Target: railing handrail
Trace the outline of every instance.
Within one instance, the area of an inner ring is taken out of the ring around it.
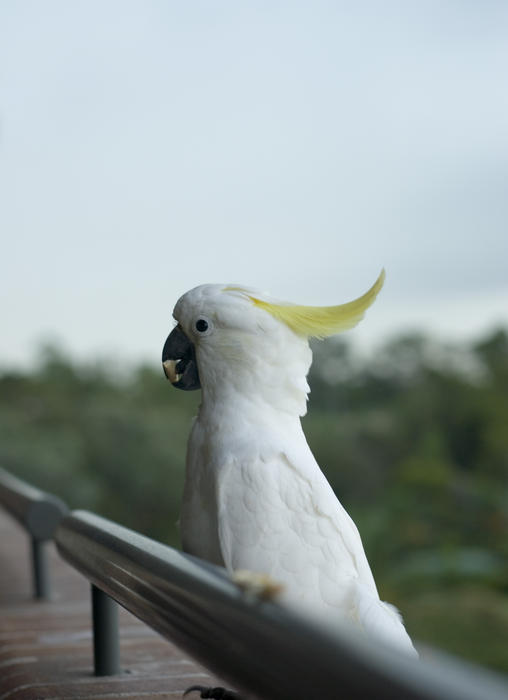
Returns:
[[[68,512],[68,508],[64,502],[56,496],[41,490],[23,481],[0,467],[0,503],[27,531],[36,540],[43,541],[51,539],[62,517]]]
[[[403,657],[397,652],[374,644],[354,631],[337,626],[324,627],[269,600],[261,600],[245,594],[232,582],[224,570],[177,551],[131,530],[86,511],[73,511],[61,521],[55,537],[59,553],[94,584],[151,627],[177,644],[236,687],[268,700],[315,697],[328,698],[346,697],[351,700],[374,697],[378,700],[507,700],[508,685],[503,678],[485,670],[444,657],[422,662]]]

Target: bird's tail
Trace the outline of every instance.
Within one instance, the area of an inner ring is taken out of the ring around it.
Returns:
[[[367,587],[358,582],[355,593],[355,615],[358,623],[368,636],[380,640],[407,655],[417,659],[418,655],[405,628],[399,611],[392,605],[382,601]]]

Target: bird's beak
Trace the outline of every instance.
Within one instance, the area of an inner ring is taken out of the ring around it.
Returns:
[[[162,353],[162,361],[164,373],[169,381],[177,388],[185,390],[195,390],[201,388],[194,346],[178,324],[173,330],[168,337],[164,345]]]

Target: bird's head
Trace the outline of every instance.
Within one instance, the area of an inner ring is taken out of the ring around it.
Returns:
[[[375,299],[384,282],[384,269],[374,284],[366,293],[354,301],[336,306],[314,307],[277,302],[255,290],[235,285],[206,284],[192,289],[179,299],[174,309],[173,315],[177,323],[164,344],[162,359],[165,375],[175,387],[186,390],[202,389],[205,394],[218,396],[233,390],[253,397],[262,395],[265,400],[291,412],[296,408],[300,415],[304,414],[308,388],[306,377],[312,357],[308,342],[310,337],[323,338],[354,327]]]

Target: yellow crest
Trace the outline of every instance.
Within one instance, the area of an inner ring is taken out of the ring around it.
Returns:
[[[256,306],[265,310],[277,319],[283,322],[298,335],[310,337],[321,338],[333,335],[352,328],[357,325],[364,315],[366,310],[372,305],[383,285],[385,278],[384,268],[375,283],[365,294],[353,301],[339,305],[319,307],[312,306],[270,303],[249,295],[249,297]]]

